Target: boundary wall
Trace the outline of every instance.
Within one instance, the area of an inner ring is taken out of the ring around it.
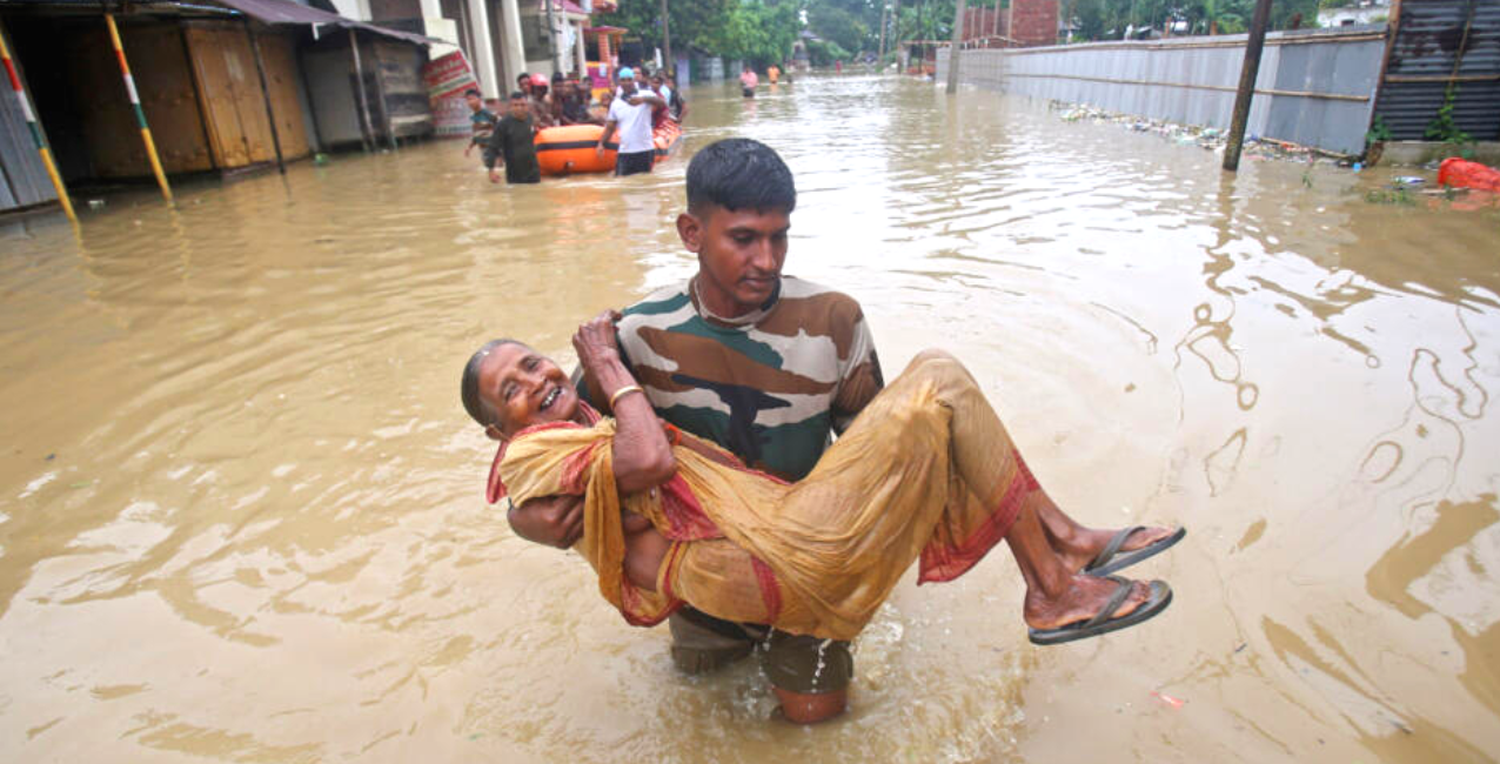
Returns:
[[[1144,41],[1118,41],[1019,49],[961,51],[960,82],[1011,94],[1082,104],[1148,118],[1228,129],[1248,36],[1243,34]],[[1246,133],[1349,154],[1362,153],[1385,56],[1387,28],[1384,24],[1267,34]],[[938,50],[936,81],[945,82],[949,50]]]

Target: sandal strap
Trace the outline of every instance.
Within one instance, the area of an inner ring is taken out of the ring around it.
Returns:
[[[1145,526],[1136,525],[1122,530],[1116,533],[1109,542],[1100,552],[1085,568],[1085,572],[1095,569],[1104,565],[1118,553],[1120,549],[1130,536],[1137,532],[1145,530]]]
[[[1133,588],[1133,582],[1122,577],[1110,575],[1105,578],[1116,583],[1117,588],[1102,609],[1092,618],[1083,624],[1081,628],[1087,628],[1099,625],[1110,620],[1129,595]]]

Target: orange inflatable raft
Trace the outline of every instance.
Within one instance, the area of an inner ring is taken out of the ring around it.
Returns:
[[[604,129],[601,125],[586,124],[546,128],[539,131],[533,140],[542,174],[555,176],[579,173],[613,172],[619,143],[612,138],[602,155],[595,150]],[[653,131],[655,161],[659,162],[676,151],[681,141],[681,126],[669,118]]]

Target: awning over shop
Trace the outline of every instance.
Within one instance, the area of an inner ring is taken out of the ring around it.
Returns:
[[[284,0],[209,0],[216,4],[226,6],[265,23],[280,25],[329,25],[343,28],[358,29],[381,35],[403,40],[423,46],[443,42],[414,33],[395,30],[351,19],[311,7]]]
[[[238,12],[267,24],[328,26],[360,30],[424,46],[444,42],[420,34],[392,29],[348,18],[332,13],[286,0],[192,0],[181,2],[174,0],[137,0],[131,3],[95,0],[0,0],[0,8],[38,12],[82,14],[115,13],[129,15],[138,13],[161,16],[199,17]]]

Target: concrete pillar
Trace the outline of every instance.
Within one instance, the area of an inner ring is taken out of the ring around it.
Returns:
[[[509,92],[504,86],[496,72],[494,49],[490,31],[488,6],[486,0],[466,0],[470,11],[471,27],[474,48],[472,65],[482,96],[488,99],[501,99]]]
[[[585,22],[581,20],[576,22],[576,32],[574,37],[576,62],[576,72],[581,73],[585,72],[587,67],[586,46],[586,42],[584,34]]]
[[[500,10],[501,59],[504,71],[503,75],[507,88],[514,87],[515,80],[521,73],[526,71],[526,63],[520,18],[518,0],[499,0]]]

